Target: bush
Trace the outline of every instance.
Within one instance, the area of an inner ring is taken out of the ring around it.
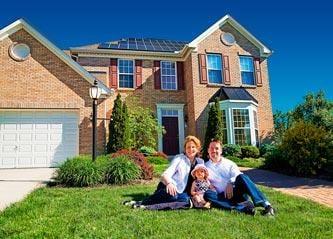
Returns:
[[[146,156],[150,156],[156,154],[157,152],[154,148],[146,146],[142,146],[138,151],[141,153],[142,153]]]
[[[56,180],[61,184],[71,187],[79,187],[92,186],[103,182],[104,172],[92,160],[91,156],[77,156],[66,161],[57,169],[57,173]]]
[[[141,173],[140,167],[138,166],[130,159],[126,156],[124,155],[117,157],[113,158],[108,162],[105,173],[107,183],[116,184],[124,184],[139,178]]]
[[[323,168],[326,164],[328,159],[333,158],[333,147],[332,136],[325,130],[314,125],[309,123],[297,122],[294,126],[288,129],[284,135],[282,139],[281,145],[279,147],[283,153],[283,157],[287,159],[291,168],[292,168],[294,174],[301,176],[310,176],[317,175]]]
[[[150,164],[161,165],[168,164],[169,162],[168,160],[163,157],[157,156],[148,156],[147,159]]]
[[[262,168],[267,169],[274,171],[280,172],[286,174],[292,174],[292,172],[287,158],[285,158],[283,152],[278,148],[274,148],[267,156],[263,166],[262,167]]]
[[[271,155],[276,148],[276,145],[270,144],[263,144],[259,147],[260,155],[260,156],[266,158],[270,156],[268,155]]]
[[[148,163],[147,160],[143,154],[137,151],[124,149],[110,155],[111,158],[115,158],[121,156],[126,156],[131,160],[137,165],[141,168],[141,176],[140,178],[145,180],[152,179],[153,177],[153,173],[154,171],[153,166]]]
[[[258,158],[260,155],[259,149],[257,147],[253,146],[245,145],[247,146],[241,146],[241,152],[242,158]]]
[[[238,145],[230,144],[226,144],[224,145],[223,146],[223,156],[231,156],[240,157],[241,155],[241,147]]]

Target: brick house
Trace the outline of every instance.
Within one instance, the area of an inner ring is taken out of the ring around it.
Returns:
[[[98,112],[98,150],[103,153],[108,133],[107,129],[115,95],[111,96],[113,89],[129,102],[133,102],[151,108],[156,115],[159,123],[165,127],[167,134],[158,136],[158,149],[170,155],[181,153],[184,137],[189,134],[196,135],[203,140],[207,121],[209,103],[218,96],[223,114],[225,142],[256,145],[261,142],[269,135],[273,128],[267,60],[272,52],[230,16],[226,15],[191,42],[131,38],[99,44],[71,48],[66,54],[54,45],[23,20],[19,20],[0,30],[0,168],[29,167],[45,167],[54,166],[71,156],[91,152],[91,104],[88,89],[96,78],[104,97],[99,101]]]
[[[175,41],[156,39],[131,38],[79,47],[70,48],[70,55],[90,73],[105,83],[109,88],[113,88],[128,100],[134,99],[142,105],[149,107],[156,113],[159,123],[165,127],[167,134],[159,136],[158,148],[171,155],[181,152],[184,138],[188,134],[196,135],[203,140],[206,127],[209,104],[215,97],[219,97],[224,120],[224,142],[234,144],[248,144],[257,145],[269,135],[273,128],[273,121],[267,63],[267,59],[272,52],[228,14],[210,27],[191,42]],[[114,97],[107,98],[107,105],[112,106]],[[111,107],[107,111],[107,116],[111,115]]]
[[[23,20],[21,19],[0,30],[0,157],[0,168],[46,167],[55,166],[69,157],[82,153],[87,153],[91,151],[91,144],[92,132],[90,119],[92,110],[92,101],[89,95],[89,88],[93,83],[95,78],[63,52]],[[111,94],[111,90],[99,80],[98,84],[102,91],[102,97],[97,117],[105,117],[105,98]],[[102,151],[106,133],[104,122],[98,122],[98,134],[99,150]]]

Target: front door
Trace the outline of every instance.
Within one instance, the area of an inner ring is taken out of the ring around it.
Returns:
[[[168,155],[174,155],[179,154],[179,136],[178,131],[179,133],[178,124],[178,117],[169,117],[163,116],[162,119],[162,125],[163,125],[166,132],[163,136],[163,152]]]

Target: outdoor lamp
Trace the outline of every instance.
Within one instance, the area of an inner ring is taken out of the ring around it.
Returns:
[[[97,132],[96,128],[97,122],[97,101],[101,95],[101,90],[98,86],[98,84],[97,80],[95,80],[93,85],[90,87],[89,92],[90,96],[93,100],[93,106],[92,113],[93,117],[92,122],[93,135],[92,150],[92,159],[94,162],[96,158],[96,154],[97,136]]]

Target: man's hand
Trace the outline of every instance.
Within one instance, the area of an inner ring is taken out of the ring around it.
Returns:
[[[177,192],[175,185],[172,183],[168,183],[166,187],[166,189],[167,193],[171,195],[172,196],[176,196]]]
[[[225,194],[225,198],[230,199],[233,197],[233,185],[232,183],[228,183],[226,189],[224,193]]]

